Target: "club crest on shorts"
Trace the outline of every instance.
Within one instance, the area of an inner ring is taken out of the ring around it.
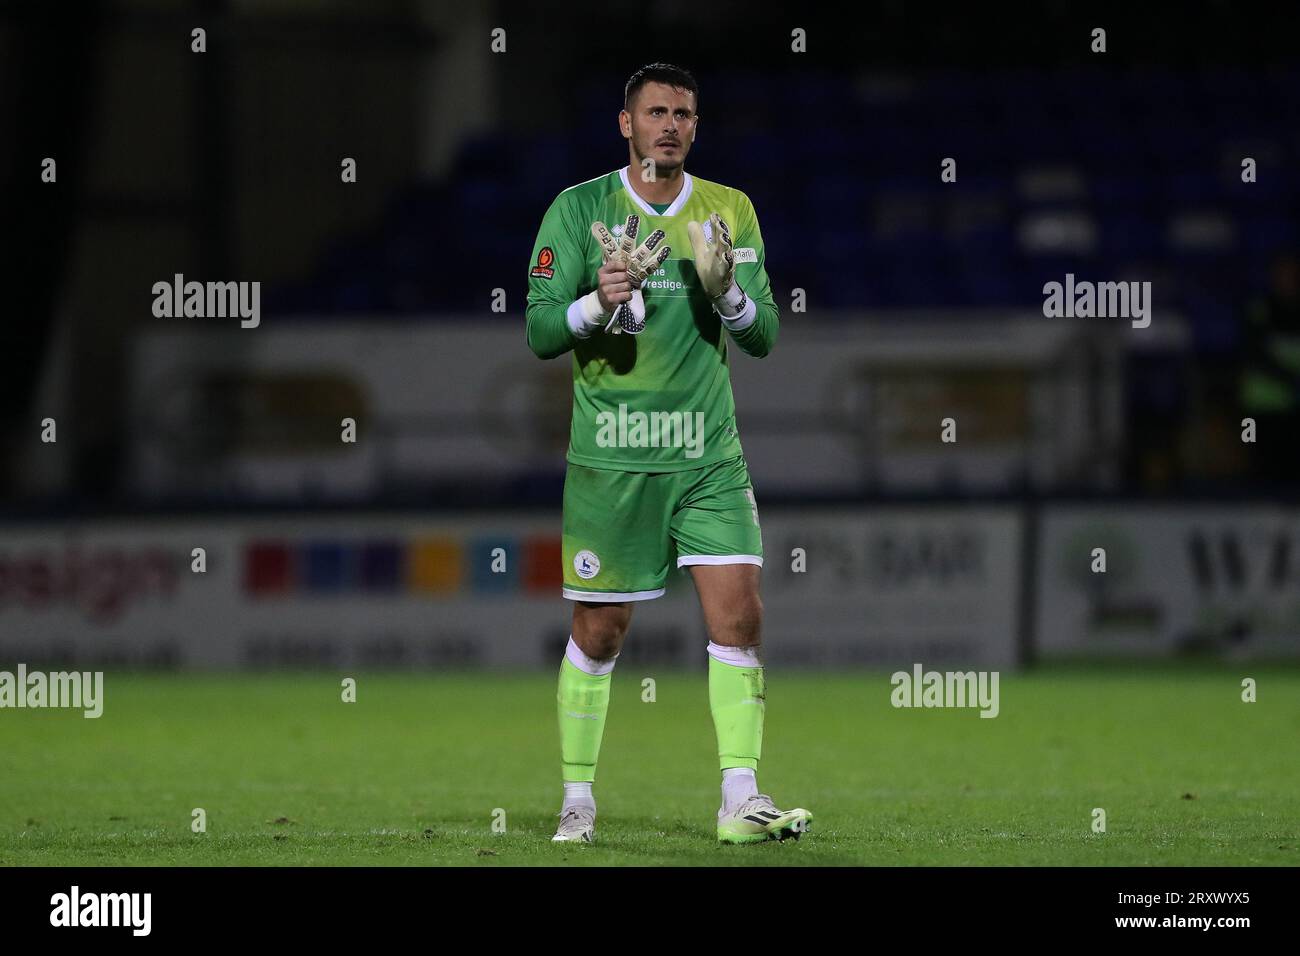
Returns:
[[[598,557],[594,552],[585,549],[578,552],[574,557],[574,569],[578,576],[586,581],[593,578],[599,573],[601,565]]]

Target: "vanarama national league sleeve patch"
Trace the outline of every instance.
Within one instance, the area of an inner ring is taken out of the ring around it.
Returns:
[[[555,255],[553,249],[549,246],[544,246],[538,253],[537,262],[531,270],[530,277],[551,280],[554,276],[554,267]]]

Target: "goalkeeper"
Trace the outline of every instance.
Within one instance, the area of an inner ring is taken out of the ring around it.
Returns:
[[[743,192],[691,176],[683,168],[697,131],[698,85],[688,72],[667,64],[651,64],[630,77],[618,123],[629,146],[630,165],[562,191],[545,214],[533,251],[527,306],[527,340],[543,360],[572,352],[573,404],[563,504],[564,596],[573,602],[572,633],[561,665],[557,698],[564,796],[555,841],[592,841],[597,813],[592,788],[607,713],[611,676],[636,603],[663,595],[672,560],[691,571],[708,632],[709,695],[722,773],[717,839],[735,844],[801,835],[813,818],[806,809],[780,810],[757,788],[756,771],[761,753],[765,700],[759,585],[763,555],[757,508],[737,429],[728,365],[728,340],[753,357],[765,357],[777,337],[778,315],[764,267],[764,249],[753,205]]]

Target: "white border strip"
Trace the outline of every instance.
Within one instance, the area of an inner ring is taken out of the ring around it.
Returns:
[[[665,588],[643,591],[622,593],[618,592],[591,592],[575,590],[566,587],[561,589],[564,598],[595,603],[611,603],[629,601],[639,601],[650,600],[662,596],[665,592]]]
[[[682,208],[690,197],[693,191],[693,179],[690,174],[683,172],[683,185],[675,199],[662,214],[656,212],[650,204],[636,193],[630,184],[629,177],[630,165],[618,170],[624,188],[631,200],[640,207],[646,215],[668,217],[675,216]]]
[[[763,566],[763,558],[755,555],[738,555],[687,555],[677,557],[677,568],[689,565],[719,565],[746,564]]]

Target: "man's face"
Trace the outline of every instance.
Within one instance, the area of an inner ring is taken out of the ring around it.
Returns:
[[[636,94],[630,108],[622,113],[624,135],[629,137],[638,166],[646,157],[653,159],[657,170],[670,171],[681,167],[693,141],[698,118],[695,112],[695,97],[693,93],[658,82],[647,82]]]

